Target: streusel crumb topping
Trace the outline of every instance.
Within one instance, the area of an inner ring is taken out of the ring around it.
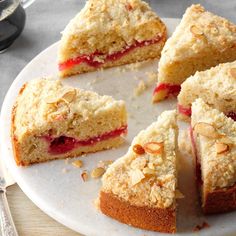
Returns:
[[[158,121],[154,123],[145,130],[142,131],[135,137],[127,154],[112,164],[104,175],[103,178],[103,191],[110,192],[118,196],[122,199],[128,201],[132,204],[141,206],[146,205],[153,207],[165,208],[170,207],[175,203],[175,194],[177,182],[176,163],[177,134],[176,111],[166,111],[159,116]]]

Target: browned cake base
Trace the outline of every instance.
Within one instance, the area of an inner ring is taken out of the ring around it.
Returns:
[[[176,214],[175,209],[167,208],[169,209],[153,208],[142,206],[137,206],[131,205],[127,202],[121,200],[112,193],[108,193],[101,191],[100,194],[100,208],[102,212],[106,215],[115,219],[123,223],[137,227],[142,229],[168,233],[176,233]]]
[[[205,214],[208,214],[221,213],[236,210],[236,185],[235,183],[232,187],[221,189],[216,190],[212,192],[207,193],[205,197],[205,200],[203,204],[203,210]]]

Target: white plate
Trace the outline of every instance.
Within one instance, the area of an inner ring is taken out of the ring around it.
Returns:
[[[25,82],[37,77],[57,74],[57,65],[56,61],[58,42],[41,53],[27,65],[17,77],[10,88],[3,104],[1,116],[1,136],[2,154],[9,169],[19,185],[28,197],[40,208],[46,213],[61,223],[76,231],[86,235],[103,236],[126,236],[137,235],[141,236],[162,235],[162,234],[140,230],[120,223],[105,216],[96,210],[93,204],[98,195],[101,183],[100,180],[91,180],[87,182],[83,182],[80,175],[82,170],[74,167],[71,163],[74,159],[70,160],[68,164],[63,160],[54,161],[22,168],[16,166],[13,156],[10,139],[10,131],[11,109],[20,88]],[[157,105],[152,105],[151,100],[152,92],[154,85],[148,89],[145,93],[138,97],[132,98],[133,92],[140,79],[147,80],[147,72],[156,71],[158,60],[141,64],[140,68],[133,69],[125,67],[115,68],[77,76],[71,78],[63,81],[63,83],[87,89],[93,90],[101,94],[107,94],[112,96],[117,99],[124,99],[127,104],[129,115],[129,130],[126,143],[118,149],[105,151],[87,155],[83,160],[85,164],[83,169],[92,170],[100,160],[109,160],[118,158],[124,154],[127,150],[133,137],[142,129],[146,127],[155,120],[162,111],[175,108],[176,104],[176,99],[165,101]],[[183,159],[181,163],[180,178],[180,189],[185,194],[185,199],[179,201],[178,223],[179,235],[186,234],[192,234],[192,230],[195,225],[201,223],[204,219],[212,226],[199,232],[203,235],[228,235],[236,232],[236,225],[234,222],[236,217],[236,213],[231,213],[205,218],[201,215],[197,202],[192,169],[189,161]],[[178,23],[178,19],[164,19],[168,27],[170,34]],[[182,123],[181,128],[185,127]]]

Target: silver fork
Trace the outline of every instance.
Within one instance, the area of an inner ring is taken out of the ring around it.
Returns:
[[[18,234],[11,215],[7,199],[6,194],[6,182],[4,178],[5,177],[0,177],[0,214],[1,232],[1,236],[18,236]]]

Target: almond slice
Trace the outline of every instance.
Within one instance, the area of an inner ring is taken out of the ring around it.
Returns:
[[[91,177],[97,179],[95,178],[99,178],[105,173],[105,169],[101,167],[96,167],[98,168],[93,169],[91,173]]]
[[[66,92],[62,95],[61,99],[67,103],[69,103],[73,101],[76,95],[76,91],[77,90],[73,89],[71,90],[70,90]]]
[[[230,146],[230,145],[234,145],[234,141],[232,140],[228,137],[223,137],[219,139],[218,142],[221,143],[222,143],[226,144]]]
[[[146,175],[155,175],[156,173],[156,171],[147,167],[146,166],[143,170],[143,173]]]
[[[197,26],[193,25],[190,27],[190,32],[196,36],[200,36],[204,34],[203,33]]]
[[[155,167],[153,163],[148,163],[148,167],[153,170],[155,170]]]
[[[236,79],[236,68],[230,68],[229,71],[230,75],[235,79]]]
[[[72,165],[76,167],[81,168],[83,166],[83,162],[81,160],[77,160],[73,162],[72,161]]]
[[[144,145],[144,149],[147,153],[152,154],[159,154],[163,152],[164,146],[163,142],[160,143],[156,142],[149,142]]]
[[[195,124],[193,129],[194,129],[195,132],[203,136],[210,138],[219,138],[220,136],[220,135],[212,125],[204,122],[199,122]]]
[[[136,154],[141,155],[145,153],[145,151],[143,147],[139,144],[135,144],[133,147],[133,150]]]
[[[130,171],[131,182],[132,186],[136,185],[138,183],[143,179],[145,178],[145,176],[141,170],[138,169]]]
[[[82,178],[85,183],[88,179],[88,175],[87,171],[83,171],[81,175]]]
[[[223,143],[216,143],[216,150],[217,154],[221,154],[229,151],[229,146],[227,144]]]
[[[49,97],[46,103],[49,104],[55,104],[59,102],[60,100],[60,98],[58,97]]]

